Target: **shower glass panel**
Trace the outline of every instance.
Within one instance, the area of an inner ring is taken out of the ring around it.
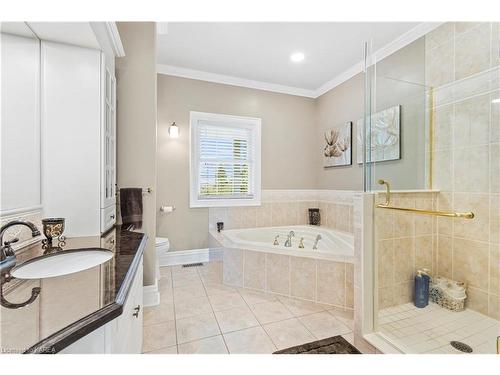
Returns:
[[[366,72],[366,113],[364,125],[365,190],[374,193],[373,227],[374,271],[374,332],[399,351],[406,353],[497,353],[497,338],[500,334],[500,47],[500,23],[444,23],[424,36],[385,58],[369,62]],[[415,277],[420,270],[431,277],[429,304],[421,308],[415,307]],[[376,206],[386,204],[385,186],[379,180],[389,181],[391,188],[390,207],[411,209],[404,211]],[[454,213],[473,212],[474,218],[438,216],[437,212]]]

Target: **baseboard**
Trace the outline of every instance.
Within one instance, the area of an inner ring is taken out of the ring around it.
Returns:
[[[148,285],[143,287],[143,305],[146,306],[155,306],[159,304],[160,302],[160,295],[158,285],[158,279],[156,279],[154,284],[152,285]]]
[[[163,254],[159,257],[159,266],[167,266],[187,264],[193,263],[204,262],[209,262],[210,258],[210,251],[207,247],[202,249],[171,251]]]

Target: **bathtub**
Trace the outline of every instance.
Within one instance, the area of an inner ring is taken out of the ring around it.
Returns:
[[[353,261],[353,237],[351,234],[317,226],[297,225],[295,226],[271,227],[240,229],[223,230],[221,233],[214,232],[210,234],[215,237],[222,247],[243,249],[295,256],[322,259],[326,259],[351,262]],[[292,239],[292,247],[285,247],[284,244],[290,231],[294,231],[295,235]],[[313,249],[313,245],[318,234],[322,236],[317,245],[317,249]],[[300,238],[303,238],[304,248],[299,248]],[[274,245],[273,243],[276,236],[278,236],[278,245]]]
[[[223,249],[223,283],[229,286],[260,291],[333,306],[347,310],[354,308],[354,273],[353,236],[347,233],[316,226],[285,226],[257,228],[224,230],[220,233],[211,230],[209,244],[211,248],[217,247]],[[284,242],[290,230],[295,232],[291,247],[285,247]],[[318,244],[318,250],[312,250],[315,238],[319,233],[322,238]],[[304,238],[304,248],[298,248],[300,238]],[[273,245],[274,238],[278,235],[279,245]]]

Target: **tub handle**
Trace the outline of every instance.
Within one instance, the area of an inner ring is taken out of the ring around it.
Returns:
[[[303,249],[304,247],[304,242],[303,244],[304,238],[305,237],[301,237],[298,247],[298,248]]]

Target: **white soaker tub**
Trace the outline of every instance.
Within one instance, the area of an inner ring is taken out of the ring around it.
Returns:
[[[211,231],[211,234],[222,247],[259,251],[294,256],[343,261],[353,263],[353,237],[351,234],[334,230],[319,226],[296,225],[298,226],[267,227],[257,228],[223,230],[222,232]],[[295,235],[292,239],[292,247],[285,247],[284,244],[290,231],[294,231]],[[321,236],[316,249],[312,249],[317,235]],[[300,238],[303,238],[304,248],[299,248]],[[273,243],[276,236],[278,236],[279,245],[274,245]]]

